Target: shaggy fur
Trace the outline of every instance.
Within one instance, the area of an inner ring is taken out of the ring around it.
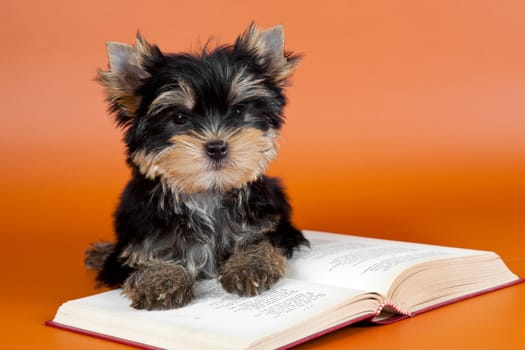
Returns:
[[[262,290],[267,290],[281,278],[284,276],[285,270],[287,263],[286,259],[276,247],[272,246],[268,241],[264,240],[255,244],[239,244],[235,247],[234,252],[230,258],[220,268],[218,277],[225,290],[231,293],[253,296],[258,294]]]
[[[267,167],[277,154],[277,138],[284,121],[283,111],[286,101],[283,90],[299,59],[297,55],[284,51],[284,34],[281,25],[264,31],[252,24],[233,44],[195,54],[165,54],[138,34],[136,45],[108,42],[109,71],[99,71],[99,80],[105,89],[111,110],[115,115],[117,124],[123,128],[128,162],[133,175],[122,194],[115,216],[116,243],[95,243],[87,253],[86,266],[98,271],[97,282],[110,287],[122,287],[133,307],[143,309],[166,309],[183,306],[193,299],[192,285],[196,279],[218,278],[227,291],[244,296],[255,295],[271,287],[284,275],[287,258],[291,257],[295,249],[308,244],[302,233],[291,224],[291,209],[279,180],[263,175]]]

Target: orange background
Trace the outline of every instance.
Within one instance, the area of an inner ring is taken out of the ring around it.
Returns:
[[[129,173],[124,163],[121,135],[107,114],[101,88],[93,81],[96,68],[106,68],[105,41],[133,42],[137,29],[167,52],[196,48],[211,36],[223,43],[232,41],[253,19],[262,27],[285,24],[286,48],[305,54],[288,91],[287,123],[282,134],[280,155],[269,172],[284,179],[293,205],[295,223],[303,228],[498,251],[517,274],[525,274],[525,1],[299,1],[267,0],[259,2],[237,1],[40,1],[3,0],[0,6],[2,41],[0,58],[1,134],[0,140],[2,249],[0,264],[3,278],[0,301],[2,342],[17,348],[119,348],[113,344],[41,326],[63,301],[93,293],[93,275],[84,270],[82,252],[91,241],[112,238],[111,215]],[[309,349],[343,349],[349,346],[408,348],[478,347],[516,348],[524,340],[525,286],[519,286],[460,303],[390,326],[361,329],[346,329],[303,346]]]

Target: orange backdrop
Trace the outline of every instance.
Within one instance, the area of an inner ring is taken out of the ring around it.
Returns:
[[[371,1],[195,1],[29,1],[3,0],[0,6],[2,40],[0,60],[1,131],[0,144],[1,203],[3,252],[0,256],[3,274],[8,277],[0,301],[23,329],[51,317],[60,301],[91,293],[93,276],[82,267],[82,251],[90,241],[112,238],[111,215],[129,173],[124,163],[121,135],[107,114],[101,89],[94,81],[96,68],[106,68],[105,41],[133,42],[136,30],[168,52],[196,48],[211,36],[223,43],[232,41],[253,20],[264,28],[280,23],[285,25],[286,48],[305,54],[288,92],[287,122],[282,135],[280,154],[269,172],[283,178],[294,206],[294,221],[303,228],[493,250],[501,254],[515,271],[525,276],[525,35],[525,1]],[[33,316],[15,315],[20,308]]]

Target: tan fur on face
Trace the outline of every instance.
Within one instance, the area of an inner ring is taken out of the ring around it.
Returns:
[[[205,134],[177,135],[172,138],[173,145],[164,149],[159,152],[146,154],[143,150],[132,155],[132,160],[139,168],[142,174],[151,179],[159,177],[164,184],[178,192],[193,193],[214,190],[225,191],[242,187],[247,183],[255,180],[264,173],[270,161],[274,159],[277,152],[276,133],[273,129],[266,132],[253,128],[246,128],[233,131],[221,130],[215,133],[209,132]],[[205,144],[215,140],[224,140],[229,148],[228,157],[223,160],[219,166],[206,155]]]

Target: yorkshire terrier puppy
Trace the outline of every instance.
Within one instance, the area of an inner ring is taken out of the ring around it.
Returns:
[[[283,109],[287,101],[283,90],[300,58],[284,49],[284,37],[282,25],[262,31],[253,24],[232,44],[194,54],[165,54],[138,34],[135,46],[112,42],[107,44],[109,71],[98,71],[98,79],[105,89],[111,110],[115,115],[117,124],[123,128],[128,162],[133,175],[123,192],[115,216],[116,243],[95,243],[87,253],[86,266],[98,271],[98,283],[111,287],[122,287],[132,306],[139,309],[169,309],[183,306],[193,299],[192,285],[197,279],[217,278],[226,291],[243,296],[253,296],[271,287],[284,275],[287,261],[296,249],[309,243],[290,221],[291,209],[279,180],[263,175],[277,151],[276,139],[284,122]]]

